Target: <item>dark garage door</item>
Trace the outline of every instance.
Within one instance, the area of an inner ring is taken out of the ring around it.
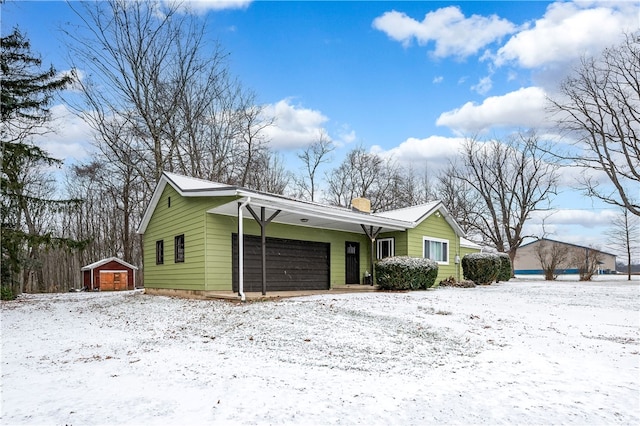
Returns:
[[[275,238],[266,238],[266,263],[267,291],[308,290],[324,290],[329,289],[329,244],[305,241]],[[262,292],[261,263],[261,237],[244,235],[244,292]],[[232,234],[233,259],[232,263],[233,271],[233,291],[238,292],[238,234]]]

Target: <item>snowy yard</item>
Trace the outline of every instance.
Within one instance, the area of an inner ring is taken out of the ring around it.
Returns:
[[[473,289],[443,288],[424,292],[398,293],[334,294],[242,304],[219,301],[196,301],[145,295],[141,291],[113,293],[75,293],[51,295],[26,295],[14,302],[2,302],[2,399],[0,423],[5,424],[426,424],[512,423],[525,424],[640,424],[640,281],[604,281],[588,283],[517,280]]]

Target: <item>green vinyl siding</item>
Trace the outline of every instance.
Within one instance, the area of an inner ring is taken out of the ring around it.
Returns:
[[[232,290],[232,234],[237,232],[237,217],[208,213],[210,209],[234,201],[232,197],[215,198],[199,197],[182,197],[168,184],[164,189],[144,235],[144,261],[145,286],[151,288],[190,290]],[[369,264],[370,242],[366,235],[306,227],[280,224],[271,222],[266,229],[266,236],[271,237],[330,243],[330,286],[345,284],[345,241],[360,242],[360,277],[371,268]],[[183,263],[176,263],[174,256],[174,238],[183,233],[185,237],[185,259]],[[244,234],[260,236],[260,227],[245,209],[244,214]],[[159,239],[164,241],[164,264],[156,265],[156,243]],[[168,201],[171,197],[170,207]]]
[[[381,233],[378,237],[379,239],[392,238],[394,239],[394,256],[408,256],[407,237],[407,232],[390,232],[388,233]]]
[[[464,254],[479,251],[471,248],[464,249],[459,246],[459,238],[453,229],[443,216],[438,217],[436,214],[430,216],[413,229],[410,229],[405,232],[394,232],[381,234],[378,238],[394,238],[396,256],[424,257],[424,238],[432,238],[436,240],[448,240],[448,264],[439,264],[438,272],[437,283],[452,276],[459,280],[463,278],[460,265],[455,263],[456,255],[462,257]]]
[[[371,269],[369,265],[369,251],[370,241],[366,236],[359,234],[299,226],[281,224],[272,222],[266,226],[266,236],[271,237],[307,241],[330,243],[330,286],[343,285],[345,282],[345,241],[360,242],[360,274],[361,280],[365,271]],[[207,270],[206,290],[230,290],[232,286],[232,234],[237,232],[237,217],[209,214],[207,218]],[[260,236],[260,226],[250,217],[250,213],[245,211],[244,216],[243,234],[248,235]]]
[[[150,220],[143,238],[144,250],[144,269],[145,287],[154,288],[188,290],[199,290],[204,289],[205,275],[205,221],[206,211],[222,201],[202,198],[188,198],[182,197],[168,184],[164,189],[154,212]],[[176,263],[174,255],[174,237],[184,234],[184,262]],[[155,260],[156,250],[156,243],[159,239],[164,241],[164,263],[157,266]],[[170,207],[168,201],[169,196],[171,198]]]
[[[237,233],[238,216],[207,213],[211,209],[234,201],[234,197],[181,197],[171,185],[166,185],[161,195],[143,236],[144,252],[144,282],[146,287],[164,289],[215,291],[230,291],[232,287],[232,234]],[[372,272],[370,262],[371,241],[364,234],[280,224],[272,222],[266,227],[266,236],[270,237],[326,243],[330,244],[330,286],[344,285],[345,281],[345,242],[350,241],[360,243],[360,281],[366,271]],[[378,238],[394,238],[395,256],[422,257],[424,236],[448,241],[448,265],[439,265],[438,282],[451,276],[461,279],[461,272],[454,258],[476,250],[464,248],[460,250],[458,237],[443,217],[431,215],[416,227],[405,232],[399,231],[381,234]],[[260,236],[260,226],[245,209],[244,214],[244,234]],[[174,238],[184,234],[184,262],[175,263],[174,255]],[[156,243],[159,239],[164,241],[164,264],[156,265]]]
[[[455,257],[458,253],[459,239],[452,228],[442,215],[438,216],[434,213],[414,228],[407,231],[408,249],[409,256],[414,257],[423,257],[424,253],[424,237],[440,240],[448,240],[448,264],[439,264],[438,271],[437,283],[451,276],[457,277],[458,273],[458,265],[455,264]]]
[[[465,255],[473,253],[477,253],[480,252],[480,249],[473,248],[467,247],[460,247],[460,259],[462,259]]]

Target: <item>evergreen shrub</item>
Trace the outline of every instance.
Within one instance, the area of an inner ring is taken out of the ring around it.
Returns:
[[[16,298],[12,290],[9,286],[4,286],[3,284],[0,289],[0,299],[3,300],[13,300]]]
[[[389,257],[377,262],[375,266],[376,278],[376,282],[381,290],[420,290],[430,288],[434,286],[438,273],[438,266],[437,262],[424,258],[415,258],[403,256],[397,257]]]
[[[510,256],[506,253],[498,253],[497,256],[499,257],[500,263],[499,272],[497,277],[496,282],[505,281],[509,281],[512,277],[512,266]]]
[[[477,285],[485,285],[490,284],[497,279],[499,274],[501,261],[498,255],[493,253],[472,253],[464,256],[461,263],[462,265],[464,277],[472,281]]]

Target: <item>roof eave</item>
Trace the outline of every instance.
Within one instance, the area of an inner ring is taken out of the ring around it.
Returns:
[[[382,217],[324,205],[296,200],[233,186],[225,186],[213,189],[209,188],[197,189],[183,189],[165,173],[163,173],[156,187],[138,228],[136,232],[140,234],[144,234],[167,183],[176,190],[181,197],[221,197],[230,196],[242,199],[250,198],[255,201],[257,205],[263,204],[269,207],[295,213],[302,213],[306,215],[325,218],[338,221],[367,226],[383,227],[387,231],[400,231],[415,227],[416,223],[395,219]]]
[[[265,194],[252,192],[243,190],[238,190],[239,200],[245,200],[249,198],[257,205],[285,211],[293,213],[302,213],[311,217],[317,217],[329,219],[368,226],[374,226],[387,228],[389,230],[405,230],[413,226],[412,223],[395,219],[383,218],[376,216],[363,213],[348,211],[346,210],[342,211],[333,207],[316,204],[307,204],[299,201],[283,199]]]
[[[109,257],[93,263],[82,267],[80,271],[87,271],[91,270],[108,263],[114,261],[124,266],[134,270],[138,270],[138,267],[116,257]]]

